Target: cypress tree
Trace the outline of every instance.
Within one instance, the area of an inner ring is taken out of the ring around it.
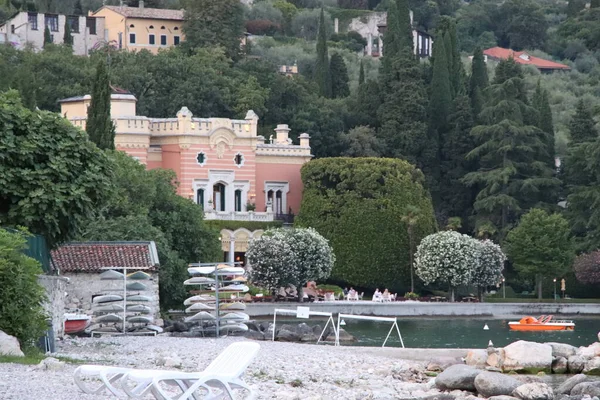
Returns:
[[[324,12],[323,7],[321,9],[317,39],[317,48],[316,46],[317,57],[315,65],[315,75],[314,73],[315,81],[318,86],[320,95],[326,97],[331,97],[331,79],[327,41],[327,37],[325,25]]]
[[[600,8],[600,0],[591,0],[590,7],[591,8]]]
[[[81,0],[77,0],[74,6],[74,15],[81,16],[83,16],[84,15]]]
[[[111,120],[110,110],[111,92],[108,73],[105,62],[101,61],[98,65],[96,72],[96,76],[92,88],[92,97],[90,106],[88,109],[88,114],[86,130],[90,139],[101,149],[114,149],[114,135],[115,137],[114,127]]]
[[[444,40],[441,40],[433,45],[433,56],[435,60],[433,67],[433,72],[431,86],[431,91],[429,111],[430,121],[430,129],[435,130],[443,130],[446,128],[448,115],[452,101],[450,77],[450,70],[448,66],[447,48],[444,44]]]
[[[566,14],[567,12],[567,17],[573,17],[577,15],[581,10],[585,8],[585,0],[568,0],[567,9]]]
[[[332,98],[342,98],[347,97],[350,93],[348,82],[348,77],[347,68],[342,56],[338,53],[334,53],[331,58],[330,65],[330,69],[332,88]]]
[[[598,138],[598,134],[594,126],[594,122],[591,113],[584,100],[580,99],[577,103],[575,113],[569,125],[569,127],[571,138],[571,144],[576,144],[595,141]]]
[[[67,19],[65,21],[64,31],[63,44],[67,46],[73,46],[73,37],[71,33],[71,29]]]
[[[488,89],[489,97],[480,115],[483,123],[472,130],[477,146],[467,155],[467,159],[479,162],[479,169],[466,175],[462,180],[465,184],[478,190],[474,206],[477,231],[484,226],[486,231],[495,232],[501,240],[521,214],[536,203],[539,192],[558,187],[559,181],[553,177],[554,171],[541,156],[545,151],[546,144],[541,140],[540,130],[529,122],[537,112],[523,98],[520,88],[524,85],[520,70],[513,59],[499,62],[498,68],[503,75],[502,79]]]
[[[476,48],[473,55],[470,80],[469,85],[469,94],[474,118],[476,119],[482,109],[483,103],[483,93],[489,84],[489,80],[487,72],[487,66],[485,62],[482,50],[480,48]]]
[[[439,38],[443,38],[446,49],[446,55],[448,64],[449,74],[451,85],[451,90],[452,98],[455,98],[457,95],[465,90],[466,74],[462,62],[459,50],[455,19],[445,16],[440,19],[440,20],[436,29],[436,36]]]
[[[365,74],[363,61],[361,59],[359,73],[359,77],[358,82],[359,86],[364,84],[365,82]]]
[[[412,54],[414,55],[414,50],[413,33],[411,21],[410,16],[410,11],[408,3],[408,0],[396,0],[397,4],[398,25],[399,29],[398,34],[400,49],[409,48]]]
[[[44,44],[43,46],[45,49],[46,45],[51,44],[53,43],[52,36],[50,32],[50,30],[48,26],[46,26],[44,32]]]

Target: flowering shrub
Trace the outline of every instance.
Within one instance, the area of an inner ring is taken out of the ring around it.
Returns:
[[[595,251],[590,253],[581,255],[576,258],[574,262],[574,269],[577,280],[582,283],[587,284],[593,284],[600,283],[600,251]]]
[[[496,244],[490,240],[478,241],[480,253],[480,261],[478,266],[474,272],[472,282],[475,286],[482,287],[499,284],[506,257],[499,245]]]
[[[407,292],[404,294],[404,298],[408,300],[415,300],[419,298],[419,295],[417,293],[411,292]]]
[[[287,242],[280,236],[263,235],[263,236],[250,242],[246,256],[248,263],[251,267],[250,278],[253,284],[268,289],[273,293],[281,287],[285,287],[294,280],[293,276],[295,272],[291,267],[293,260],[291,249]]]

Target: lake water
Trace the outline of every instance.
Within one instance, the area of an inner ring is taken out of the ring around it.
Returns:
[[[398,318],[399,327],[403,338],[405,347],[418,348],[486,348],[490,339],[496,347],[503,347],[518,340],[524,340],[538,342],[558,342],[570,344],[576,346],[586,346],[598,340],[598,333],[600,329],[600,317],[572,318],[576,325],[574,331],[518,332],[509,330],[508,321],[518,321],[519,318],[503,319],[468,318],[456,317],[454,318]],[[381,346],[391,327],[391,323],[370,321],[354,320],[349,319],[343,328],[359,340],[355,345],[364,346]],[[400,343],[397,333],[390,336],[387,346],[399,347]],[[318,323],[322,326],[325,322],[311,319],[303,321],[313,325]],[[293,320],[285,319],[287,323],[300,323],[302,320]],[[482,329],[486,323],[490,330]],[[278,319],[278,325],[285,322]]]

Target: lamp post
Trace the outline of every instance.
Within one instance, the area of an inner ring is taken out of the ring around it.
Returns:
[[[505,293],[505,279],[503,276],[502,280],[503,294],[503,299],[505,299],[506,298]]]
[[[555,278],[553,279],[554,291],[554,301],[556,301],[556,285],[557,279]]]

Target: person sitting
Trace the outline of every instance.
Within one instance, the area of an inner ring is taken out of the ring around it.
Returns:
[[[346,286],[343,290],[343,293],[345,297],[348,295],[349,291],[347,287]]]
[[[382,296],[382,300],[385,301],[391,301],[391,295],[387,288],[386,288],[383,293]]]
[[[381,301],[381,293],[379,289],[377,287],[373,295],[373,301]]]

